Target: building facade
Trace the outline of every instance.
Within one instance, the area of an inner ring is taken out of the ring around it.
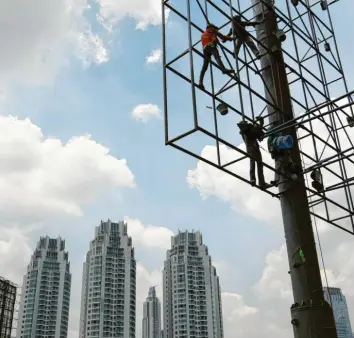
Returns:
[[[324,287],[324,295],[327,302],[332,305],[337,332],[338,338],[352,338],[353,335],[352,332],[349,314],[346,299],[342,292],[340,288],[328,287],[330,288]]]
[[[1,277],[0,278],[0,338],[9,338],[12,336],[13,322],[14,315],[15,309],[15,303],[16,299],[17,289],[16,285],[9,281]]]
[[[95,238],[91,241],[89,250],[86,256],[86,260],[83,267],[82,290],[80,325],[80,338],[104,338],[108,337],[121,338],[135,338],[136,283],[136,262],[134,256],[134,249],[132,246],[132,240],[127,234],[127,224],[122,222],[114,223],[109,220],[106,222],[102,222],[95,230]]]
[[[65,251],[65,241],[60,238],[54,239],[47,237],[41,237],[28,265],[27,272],[23,279],[23,283],[21,296],[17,329],[17,338],[35,338],[39,337],[54,338],[66,338],[68,334],[69,306],[70,302],[71,279],[70,266],[68,258],[68,252]]]
[[[221,301],[221,293],[219,283],[219,279],[216,273],[216,269],[212,266],[211,259],[208,252],[208,248],[203,244],[202,236],[200,232],[180,232],[175,236],[171,238],[171,249],[167,251],[163,274],[163,306],[164,338],[223,338],[223,325]]]
[[[142,338],[161,338],[161,304],[159,300],[156,295],[155,287],[151,287],[147,298],[143,305],[143,309],[142,332]]]

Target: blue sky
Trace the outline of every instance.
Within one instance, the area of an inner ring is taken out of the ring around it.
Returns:
[[[164,127],[162,119],[153,119],[146,124],[132,119],[132,110],[138,105],[151,103],[163,109],[162,74],[161,63],[147,65],[146,57],[153,50],[161,46],[161,25],[149,25],[146,30],[136,30],[136,24],[144,17],[138,9],[140,1],[132,2],[130,10],[128,0],[124,0],[122,7],[114,10],[121,11],[122,19],[114,27],[112,33],[108,33],[95,20],[95,8],[83,14],[92,26],[92,31],[98,34],[106,45],[110,61],[99,64],[93,62],[89,67],[83,67],[81,62],[64,48],[66,64],[56,68],[49,80],[36,86],[24,82],[21,73],[0,84],[9,95],[0,106],[1,116],[15,115],[22,119],[27,117],[40,128],[45,138],[54,137],[65,143],[75,136],[90,134],[94,141],[108,148],[113,157],[127,160],[127,165],[135,177],[136,188],[110,186],[106,184],[104,189],[87,203],[78,202],[83,212],[81,216],[74,216],[64,212],[57,217],[47,217],[36,211],[41,228],[25,232],[29,225],[12,215],[8,228],[19,227],[24,233],[23,238],[29,249],[19,253],[15,272],[6,270],[10,265],[0,265],[0,275],[13,276],[19,284],[29,258],[28,252],[33,250],[40,235],[61,236],[66,239],[73,273],[72,299],[71,337],[75,337],[78,327],[78,321],[82,263],[90,241],[94,234],[94,227],[103,219],[122,220],[125,216],[140,220],[146,230],[153,226],[165,227],[175,232],[179,229],[200,230],[218,267],[223,291],[242,295],[248,305],[242,300],[229,306],[226,297],[228,316],[232,316],[236,309],[244,309],[249,306],[261,309],[264,300],[260,300],[250,287],[260,282],[268,265],[277,260],[274,253],[280,252],[284,261],[284,254],[279,248],[285,240],[277,218],[262,222],[248,213],[235,211],[231,202],[216,193],[203,200],[198,189],[191,189],[187,182],[188,170],[196,168],[196,160],[164,144]],[[353,88],[352,47],[347,41],[348,28],[339,23],[351,20],[350,10],[342,10],[351,6],[350,0],[344,0],[333,9],[334,22],[338,23],[336,32],[348,81],[349,88]],[[136,259],[149,271],[149,278],[141,279],[141,297],[147,295],[149,284],[158,279],[152,273],[162,267],[165,247],[149,247],[142,237],[137,242],[133,239],[136,249]],[[190,123],[185,119],[188,101],[183,94],[175,91],[172,111],[182,114],[177,119],[177,129]],[[177,51],[183,48],[182,32],[178,26],[172,26],[172,32],[176,32],[176,46],[170,48]],[[31,69],[31,62],[24,60],[18,69]],[[244,332],[251,332],[251,327],[240,317],[236,323],[245,323]],[[281,323],[279,331],[268,331],[286,333],[287,323]],[[224,131],[234,138],[231,126],[226,125]],[[11,243],[11,238],[0,238],[0,243]],[[144,4],[153,7],[156,2],[151,0]],[[80,0],[72,0],[73,4],[86,3]],[[242,190],[243,184],[231,187]],[[3,250],[10,257],[11,249]],[[22,1],[18,0],[15,6],[21,6]],[[233,327],[228,323],[229,333]],[[138,332],[141,324],[137,320]],[[273,251],[273,256],[266,256]]]

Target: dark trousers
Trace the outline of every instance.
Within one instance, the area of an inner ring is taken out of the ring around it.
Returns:
[[[217,63],[222,70],[225,70],[225,67],[222,61],[218,50],[216,46],[214,47],[210,46],[206,46],[203,51],[204,56],[204,60],[200,75],[200,79],[199,83],[202,84],[204,79],[205,74],[211,61],[213,55]]]
[[[250,180],[252,181],[256,181],[255,168],[257,163],[258,184],[260,185],[264,185],[265,183],[264,174],[263,170],[262,157],[259,146],[257,145],[258,146],[252,145],[254,146],[247,146],[247,153],[254,158],[250,158]]]
[[[248,37],[242,39],[238,39],[236,43],[235,44],[235,52],[236,56],[238,56],[241,46],[245,43],[251,50],[255,56],[257,56],[259,55],[259,51],[257,47],[251,37],[248,36]]]

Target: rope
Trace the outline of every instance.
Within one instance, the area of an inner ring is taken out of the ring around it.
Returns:
[[[311,217],[313,221],[315,226],[316,234],[317,239],[320,252],[320,255],[323,268],[324,271],[325,281],[330,302],[331,307],[333,308],[332,297],[329,291],[329,286],[326,268],[321,242],[319,234],[318,229],[316,218],[312,214]],[[303,166],[305,163],[303,156],[303,154],[301,154],[301,160]],[[305,177],[307,186],[309,186],[309,183],[308,176]],[[299,144],[299,148],[302,153],[302,149],[300,141]],[[314,206],[310,207],[310,208],[312,211],[313,214],[314,212]],[[310,202],[311,200],[313,198],[310,198]]]

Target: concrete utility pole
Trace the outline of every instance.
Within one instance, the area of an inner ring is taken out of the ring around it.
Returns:
[[[294,303],[291,307],[291,318],[295,338],[337,338],[337,334],[334,321],[333,312],[329,304],[325,301],[323,291],[317,254],[305,186],[304,177],[300,175],[296,181],[289,180],[279,185],[280,198],[291,277],[294,299]],[[259,46],[262,55],[261,62],[262,74],[266,87],[266,98],[279,108],[283,113],[272,114],[269,118],[271,124],[275,122],[283,123],[293,119],[293,112],[289,86],[280,43],[274,33],[278,30],[277,25],[276,14],[273,9],[274,1],[270,0],[252,0],[252,4],[255,5],[254,10],[257,20],[266,20],[261,25],[257,26],[257,39],[272,52],[268,53],[263,47]],[[291,135],[294,140],[294,144],[291,155],[296,167],[302,168],[301,160],[296,132],[296,128],[292,127],[286,130],[284,134]],[[274,108],[268,105],[268,114],[274,113]],[[272,101],[273,96],[276,102]]]

